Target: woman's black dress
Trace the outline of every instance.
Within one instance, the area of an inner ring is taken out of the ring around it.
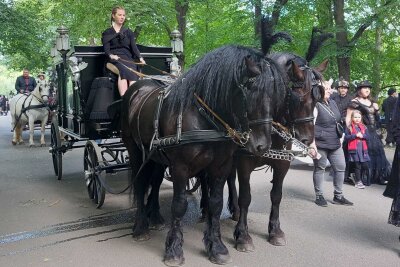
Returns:
[[[393,115],[392,119],[393,125],[392,132],[394,137],[396,141],[396,149],[392,165],[392,169],[388,183],[385,191],[384,192],[384,196],[392,198],[393,200],[389,216],[388,223],[392,224],[396,226],[400,227],[400,102],[398,99],[396,105]]]
[[[362,120],[364,124],[368,129],[369,134],[369,138],[367,141],[368,148],[368,152],[370,157],[369,166],[369,175],[366,181],[362,182],[369,186],[372,183],[383,183],[388,180],[391,170],[391,166],[386,157],[384,149],[383,144],[380,137],[377,132],[377,121],[376,117],[379,116],[377,112],[372,105],[372,101],[370,106],[365,105],[356,100],[352,100],[349,105],[350,108],[359,110],[362,115]]]
[[[138,72],[138,66],[132,63],[135,59],[136,62],[141,56],[139,51],[136,45],[135,36],[133,32],[130,29],[122,27],[118,34],[112,26],[102,33],[102,41],[105,53],[107,57],[109,62],[113,63],[118,69],[120,74],[121,79],[126,79],[130,81],[134,81],[138,80],[138,75],[128,69],[130,68]],[[122,60],[115,61],[110,59],[111,54],[119,56]]]

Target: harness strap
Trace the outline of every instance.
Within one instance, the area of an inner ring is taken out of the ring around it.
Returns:
[[[172,147],[180,145],[195,143],[202,142],[214,142],[227,141],[232,140],[230,136],[223,132],[218,131],[214,130],[194,130],[192,131],[182,132],[178,140],[178,136],[168,136],[153,140],[152,144],[153,148],[164,147]]]
[[[194,94],[195,98],[196,97],[200,104],[201,104],[222,124],[227,131],[228,132],[228,136],[230,136],[234,142],[242,146],[246,146],[245,145],[248,141],[250,137],[248,132],[241,133],[232,128],[220,117],[195,93]]]

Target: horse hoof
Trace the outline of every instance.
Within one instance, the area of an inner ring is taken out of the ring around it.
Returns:
[[[239,252],[252,252],[256,249],[255,248],[252,242],[248,242],[250,243],[237,243],[235,247]]]
[[[165,229],[165,224],[153,224],[155,225],[150,225],[149,228],[151,230],[155,230],[160,231]]]
[[[217,254],[209,257],[209,259],[212,263],[222,265],[224,265],[232,262],[232,260],[229,254]]]
[[[168,266],[174,267],[175,266],[182,266],[185,262],[185,261],[184,257],[172,257],[170,258],[166,256],[164,258],[164,264]]]
[[[271,236],[268,238],[268,242],[273,245],[276,246],[285,246],[286,244],[286,240],[284,236],[279,236],[281,237],[275,236]]]
[[[35,144],[30,144],[29,147],[31,148],[35,147]]]
[[[146,241],[150,240],[150,234],[148,233],[143,233],[145,234],[141,234],[136,236],[134,235],[133,237],[135,241],[140,242]]]
[[[16,143],[18,142],[12,141],[12,145],[14,145],[14,146],[18,144]]]
[[[46,144],[42,144],[39,146],[43,147],[46,147]]]

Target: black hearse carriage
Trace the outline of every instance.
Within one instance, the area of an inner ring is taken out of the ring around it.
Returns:
[[[58,110],[51,126],[51,143],[50,152],[52,156],[54,170],[58,179],[62,179],[62,157],[65,152],[74,148],[84,147],[84,169],[86,184],[90,198],[95,202],[98,208],[102,206],[105,196],[105,190],[112,191],[104,182],[104,173],[112,173],[129,170],[128,159],[126,149],[120,138],[118,122],[108,110],[111,104],[119,98],[117,83],[118,76],[106,68],[106,61],[102,46],[75,46],[73,51],[55,64]],[[137,45],[146,62],[141,70],[144,74],[158,78],[171,79],[169,75],[161,75],[160,71],[169,73],[172,59],[172,48],[164,47],[150,47]]]

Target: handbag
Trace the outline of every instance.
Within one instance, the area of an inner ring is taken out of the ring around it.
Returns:
[[[338,136],[339,137],[341,138],[342,137],[344,133],[344,129],[341,123],[336,122],[336,129]]]
[[[316,103],[318,104],[327,111],[330,116],[335,119],[336,125],[336,131],[338,138],[342,138],[342,137],[344,133],[344,129],[341,123],[337,121],[332,110],[328,107],[326,107],[322,104],[320,103]]]

